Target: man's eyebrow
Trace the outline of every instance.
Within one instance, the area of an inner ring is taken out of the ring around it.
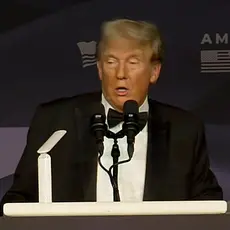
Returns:
[[[131,58],[139,58],[143,55],[139,53],[140,54],[132,54],[128,57]]]
[[[135,54],[131,54],[127,57],[130,58],[139,58],[143,55],[141,53],[137,53]],[[104,56],[113,58],[117,58],[114,54],[106,53],[104,53]]]
[[[112,54],[106,53],[108,54],[103,54],[107,57],[117,58],[116,57],[116,56]]]

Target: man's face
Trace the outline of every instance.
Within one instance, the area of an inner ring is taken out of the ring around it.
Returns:
[[[112,106],[119,111],[122,111],[124,103],[128,100],[135,100],[140,106],[144,101],[147,95],[149,86],[150,84],[155,83],[159,76],[160,72],[161,65],[151,63],[152,49],[149,47],[142,47],[136,42],[125,39],[109,40],[101,54],[100,59],[97,64],[99,75],[99,77],[102,82],[102,91],[105,97]]]

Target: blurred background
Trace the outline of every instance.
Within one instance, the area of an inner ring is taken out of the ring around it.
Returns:
[[[25,146],[27,130],[37,105],[57,98],[71,96],[82,93],[94,91],[100,89],[95,62],[95,49],[99,36],[101,22],[107,20],[122,17],[151,21],[158,26],[163,36],[166,47],[166,57],[159,82],[151,90],[150,94],[152,98],[192,111],[203,119],[206,129],[206,133],[211,161],[211,166],[224,190],[224,196],[226,200],[230,199],[230,66],[230,29],[229,25],[230,17],[230,1],[224,0],[204,0],[184,1],[180,0],[170,1],[164,0],[158,1],[138,0],[134,1],[66,0],[6,0],[0,2],[0,199],[12,183],[12,177]]]

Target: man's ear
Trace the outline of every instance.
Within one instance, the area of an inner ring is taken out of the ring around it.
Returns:
[[[155,84],[157,81],[160,75],[161,69],[161,63],[156,63],[158,64],[153,64],[152,71],[151,70],[150,84]]]
[[[99,61],[97,61],[97,67],[98,71],[99,79],[102,80],[102,71],[101,62]]]

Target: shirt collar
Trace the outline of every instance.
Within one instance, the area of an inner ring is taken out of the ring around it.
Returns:
[[[110,108],[113,109],[114,109],[109,103],[104,96],[102,92],[101,100],[101,104],[102,103],[105,109],[105,114],[107,115]],[[148,95],[145,100],[141,106],[139,108],[139,112],[148,112],[149,110]]]

